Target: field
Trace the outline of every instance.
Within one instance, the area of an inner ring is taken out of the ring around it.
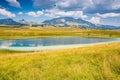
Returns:
[[[84,47],[67,49],[55,50],[49,50],[34,52],[11,51],[9,50],[0,50],[0,80],[120,80],[120,42],[111,42],[113,43],[100,44],[88,46]],[[23,28],[0,28],[0,39],[12,39],[31,38],[41,38],[45,37],[62,36],[73,36],[88,37],[107,38],[120,38],[120,31],[108,30],[84,30],[76,28],[64,27],[60,28],[60,27],[43,27],[37,28],[25,27]]]
[[[45,27],[41,28],[43,27],[35,28],[28,27],[25,27],[21,28],[0,28],[0,39],[12,39],[27,38],[38,38],[45,37],[60,36],[73,36],[88,37],[95,37],[102,38],[100,37],[105,38],[115,38],[120,37],[120,31],[108,30],[85,30],[77,28],[65,27],[59,28],[61,27]]]
[[[0,80],[120,80],[120,42],[115,42],[117,43],[113,43],[90,46],[79,48],[69,49],[48,51],[34,52],[25,53],[23,52],[5,51],[0,51]]]

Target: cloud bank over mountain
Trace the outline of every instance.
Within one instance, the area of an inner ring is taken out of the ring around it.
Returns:
[[[54,18],[61,17],[68,17],[81,18],[96,24],[107,24],[116,25],[120,25],[120,0],[3,0],[1,1],[0,2],[0,8],[6,10],[3,12],[8,11],[9,13],[9,15],[12,14],[12,16],[8,16],[8,13],[7,15],[3,13],[0,14],[0,17],[17,17],[15,18],[19,19],[19,15],[20,16],[27,19],[34,20],[39,21],[37,20],[42,20]],[[22,13],[19,13],[20,12]]]

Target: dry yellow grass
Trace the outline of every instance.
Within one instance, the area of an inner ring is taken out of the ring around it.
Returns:
[[[78,28],[64,27],[60,28],[62,27],[42,27],[36,28],[38,27],[34,28],[29,27],[25,27],[23,28],[0,28],[0,38],[3,39],[9,39],[24,38],[36,38],[45,37],[60,36],[73,36],[88,37],[96,37],[100,38],[98,37],[109,38],[116,37],[120,37],[120,31],[106,30],[83,30]]]
[[[78,48],[69,49],[57,50],[49,50],[37,52],[21,53],[16,52],[13,54],[12,54],[8,52],[8,54],[3,54],[1,51],[0,54],[1,54],[0,59],[0,80],[120,80],[120,42],[115,42],[113,43],[109,43],[98,45],[89,46]]]

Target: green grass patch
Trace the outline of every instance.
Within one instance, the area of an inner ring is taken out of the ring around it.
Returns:
[[[0,54],[10,54],[19,53],[23,53],[25,51],[21,51],[9,50],[0,50]]]

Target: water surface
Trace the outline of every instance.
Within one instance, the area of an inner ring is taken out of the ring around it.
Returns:
[[[100,43],[109,42],[116,41],[120,41],[120,39],[113,39],[97,38],[89,38],[73,37],[55,37],[51,38],[47,38],[31,39],[27,39],[11,40],[0,40],[0,49],[7,49],[12,50],[27,51],[34,51],[39,50],[52,49],[56,49],[65,48],[74,47],[86,45]]]

